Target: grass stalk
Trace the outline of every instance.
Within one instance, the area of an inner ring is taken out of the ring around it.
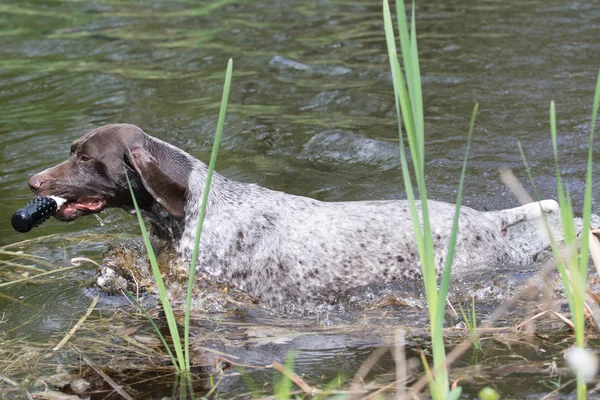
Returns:
[[[215,167],[223,129],[228,100],[232,76],[233,61],[230,59],[227,66],[220,110],[216,132],[205,184],[199,215],[192,258],[190,266],[186,302],[186,307],[184,337],[185,345],[185,368],[188,372],[191,367],[190,361],[189,340],[190,317],[191,309],[191,301],[195,277],[195,272],[202,229],[205,216],[208,199],[213,172]]]
[[[464,321],[467,326],[470,336],[472,340],[473,346],[475,350],[480,350],[481,346],[478,338],[477,331],[477,324],[475,306],[475,299],[473,296],[471,299],[471,311],[470,316],[466,314],[468,313],[463,309],[462,305],[459,305],[460,310]]]
[[[274,380],[274,391],[275,397],[279,400],[291,399],[292,385],[292,381],[288,375],[292,372],[294,368],[295,358],[295,350],[292,349],[287,353],[284,367],[287,374],[279,373],[275,373]],[[276,378],[280,375],[279,379]]]
[[[395,37],[388,0],[383,0],[384,27],[394,90],[399,133],[399,141],[401,164],[404,185],[411,213],[411,217],[418,251],[429,310],[432,340],[433,364],[434,374],[430,382],[430,391],[433,398],[438,399],[457,398],[460,393],[460,387],[450,392],[446,365],[443,335],[443,323],[454,252],[466,165],[478,104],[474,108],[471,120],[468,141],[458,191],[456,211],[449,243],[447,255],[438,292],[437,278],[439,271],[435,267],[433,241],[429,217],[425,179],[424,142],[424,122],[421,84],[415,21],[414,2],[412,8],[410,34],[403,0],[396,0],[397,20],[402,56],[406,79],[403,74],[399,63]],[[412,161],[420,204],[417,202],[409,169],[405,150],[403,124]]]
[[[549,105],[550,127],[557,185],[557,195],[560,208],[560,214],[563,232],[564,247],[560,249],[552,235],[545,217],[544,220],[550,239],[552,251],[556,261],[557,269],[561,278],[571,315],[575,337],[575,346],[582,350],[585,345],[585,301],[589,260],[589,244],[592,192],[593,144],[595,132],[595,125],[598,115],[598,108],[600,104],[600,71],[597,78],[593,104],[592,117],[588,142],[588,151],[582,220],[583,224],[581,235],[578,239],[574,224],[574,215],[570,191],[563,185],[558,156],[556,112],[554,100]],[[585,379],[580,371],[576,371],[577,375],[577,399],[582,400],[586,398],[587,391]],[[533,178],[522,147],[519,145],[520,152],[530,181],[535,191],[536,199],[540,198],[533,182]],[[580,246],[578,251],[578,242]]]
[[[167,352],[171,360],[173,365],[177,365],[177,361],[174,356],[159,328],[143,306],[131,292],[125,287],[120,284],[116,279],[115,282],[123,292],[130,301],[143,313],[145,317],[150,323]]]
[[[190,370],[189,332],[191,305],[191,300],[195,278],[195,270],[202,227],[205,216],[212,177],[215,166],[222,133],[228,100],[232,74],[232,60],[230,59],[227,67],[221,106],[214,143],[208,168],[206,181],[199,213],[199,218],[189,275],[186,302],[186,309],[184,333],[184,346],[182,347],[181,341],[174,314],[169,301],[167,293],[157,260],[143,219],[128,176],[126,176],[133,203],[135,207],[139,225],[141,229],[144,242],[158,290],[170,333],[173,341],[176,357],[174,355],[157,327],[143,308],[126,289],[122,288],[128,297],[133,300],[151,322],[168,353],[177,372],[187,374]]]
[[[133,203],[135,207],[139,225],[141,229],[142,234],[147,253],[150,261],[151,267],[156,283],[168,326],[172,339],[176,355],[174,366],[177,372],[181,372],[185,365],[184,355],[175,317],[169,301],[167,293],[155,253],[151,244],[148,231],[143,220],[131,183],[127,174],[125,174],[127,180]]]

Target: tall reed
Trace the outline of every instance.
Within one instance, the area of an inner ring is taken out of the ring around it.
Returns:
[[[127,174],[125,174],[129,187],[138,220],[146,249],[150,262],[154,278],[158,289],[159,295],[169,330],[173,343],[176,355],[176,360],[172,359],[175,368],[178,372],[182,372],[185,364],[184,354],[176,321],[168,296],[167,292],[158,263],[157,259],[152,246],[147,228],[141,214],[131,183]]]
[[[220,111],[214,142],[201,204],[193,254],[190,266],[186,302],[186,310],[184,330],[184,347],[182,345],[174,314],[169,301],[167,293],[157,260],[149,238],[149,234],[147,230],[130,183],[127,177],[129,187],[149,259],[161,302],[175,350],[176,358],[171,356],[174,367],[180,373],[188,373],[191,367],[190,360],[189,334],[190,326],[191,299],[193,290],[196,262],[203,223],[205,216],[211,181],[215,166],[222,133],[228,100],[232,74],[232,62],[230,58],[227,67]],[[171,354],[170,349],[166,349]]]
[[[563,185],[558,158],[556,111],[554,100],[550,104],[550,127],[557,185],[557,191],[563,234],[563,247],[559,246],[552,235],[546,219],[544,217],[558,271],[562,282],[569,307],[575,335],[575,346],[581,356],[585,353],[585,301],[589,261],[589,246],[593,176],[593,146],[596,121],[598,117],[598,109],[600,102],[600,73],[599,71],[596,84],[588,142],[588,149],[582,221],[583,225],[580,238],[575,228],[573,207],[570,190]],[[585,371],[577,370],[577,399],[582,400],[586,398],[587,389],[585,379]],[[519,146],[522,158],[527,170],[529,178],[534,188],[532,175],[522,148]],[[539,196],[536,190],[536,197],[539,201]]]
[[[184,331],[186,355],[186,370],[190,371],[189,333],[191,306],[191,300],[195,278],[195,272],[198,255],[199,246],[206,210],[212,177],[216,162],[222,134],[228,101],[232,75],[232,66],[233,62],[230,58],[227,67],[222,98],[215,137],[207,174],[200,211],[191,263],[190,265],[186,301],[185,327]]]
[[[475,105],[471,119],[467,144],[459,185],[454,219],[443,270],[438,272],[435,265],[433,241],[428,210],[424,154],[425,144],[422,94],[416,32],[414,5],[411,12],[410,34],[403,0],[396,0],[397,22],[406,81],[401,70],[395,43],[395,37],[388,0],[383,0],[384,26],[392,76],[398,124],[401,165],[405,191],[409,202],[413,227],[419,255],[429,311],[430,327],[432,339],[433,368],[430,381],[430,391],[433,399],[455,399],[461,394],[461,387],[450,391],[443,335],[444,316],[456,240],[464,179],[474,123],[478,105]],[[419,197],[421,211],[420,215],[406,156],[402,124],[404,125]],[[437,277],[441,271],[441,280],[438,290]]]

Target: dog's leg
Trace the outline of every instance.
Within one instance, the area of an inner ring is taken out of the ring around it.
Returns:
[[[541,217],[543,212],[548,214],[559,210],[559,204],[554,200],[543,200],[543,201],[526,204],[526,205],[510,209],[490,212],[485,213],[485,215],[496,223],[502,231],[511,226],[517,223],[524,221],[536,219]]]

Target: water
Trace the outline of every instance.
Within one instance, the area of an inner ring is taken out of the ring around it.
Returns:
[[[0,246],[37,238],[42,240],[12,247],[42,256],[56,267],[68,267],[70,258],[84,256],[99,261],[107,243],[120,240],[113,235],[138,234],[134,219],[117,210],[65,224],[53,220],[25,235],[13,231],[8,222],[13,212],[33,197],[25,183],[32,174],[62,161],[68,154],[70,141],[97,126],[115,122],[135,123],[151,134],[179,146],[200,159],[208,160],[217,118],[225,67],[229,56],[234,59],[234,79],[217,170],[228,177],[322,200],[390,199],[403,197],[396,147],[395,112],[379,2],[366,1],[185,1],[117,2],[110,0],[86,1],[38,1],[4,0],[0,6],[0,145],[0,188],[3,194],[0,222]],[[417,12],[427,134],[426,155],[430,198],[453,202],[473,103],[481,103],[465,187],[465,204],[484,210],[506,208],[518,203],[498,179],[498,167],[511,167],[522,180],[526,178],[516,143],[522,143],[542,197],[555,197],[548,117],[549,100],[557,101],[560,160],[577,208],[581,205],[593,90],[600,58],[600,10],[592,1],[468,2],[455,0],[420,3]],[[0,329],[7,338],[31,337],[33,341],[63,336],[91,302],[81,289],[92,278],[93,266],[66,273],[65,278],[1,287],[0,309],[4,316]],[[0,267],[2,282],[22,275],[23,270],[7,264]],[[83,241],[84,234],[112,234]],[[364,358],[351,358],[354,371]],[[367,346],[378,346],[378,340],[371,338]]]

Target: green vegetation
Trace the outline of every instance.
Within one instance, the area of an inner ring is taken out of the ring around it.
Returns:
[[[274,393],[276,398],[281,400],[286,399],[292,398],[291,391],[292,393],[292,381],[287,374],[276,373],[274,377]],[[284,368],[290,374],[293,370],[295,358],[295,351],[292,350],[287,353]]]
[[[467,158],[477,106],[474,110],[471,122],[467,148],[456,201],[457,209],[447,256],[438,290],[433,247],[427,207],[427,196],[424,165],[424,133],[423,110],[414,11],[414,6],[411,17],[410,35],[403,0],[396,1],[397,17],[405,79],[399,64],[388,0],[383,0],[386,39],[392,73],[398,120],[401,162],[405,189],[410,205],[415,237],[417,242],[429,309],[431,329],[433,358],[433,373],[426,364],[425,368],[430,377],[430,388],[433,399],[457,398],[460,393],[460,388],[449,391],[442,327],[457,228],[458,212],[462,198],[462,188]],[[574,215],[570,192],[563,186],[558,161],[555,106],[553,101],[550,107],[550,121],[556,172],[558,194],[564,238],[564,246],[560,247],[551,236],[551,244],[559,273],[562,279],[574,326],[576,348],[584,349],[585,299],[587,284],[592,188],[592,160],[594,132],[600,98],[600,74],[596,88],[589,139],[583,214],[583,229],[580,239],[574,227]],[[421,201],[421,216],[419,212],[404,148],[404,138],[401,128],[403,122],[412,159],[418,195]],[[479,347],[476,330],[475,309],[473,300],[471,318],[461,309],[475,347]],[[578,399],[586,398],[586,388],[583,373],[577,371],[577,387]],[[579,239],[580,247],[577,252]]]
[[[550,123],[555,163],[558,196],[558,200],[561,210],[561,217],[564,239],[564,249],[558,248],[555,239],[551,239],[552,249],[563,285],[571,313],[571,319],[574,325],[575,339],[575,345],[579,348],[584,348],[585,299],[587,283],[589,252],[588,253],[589,244],[591,209],[592,183],[592,160],[594,127],[596,118],[597,102],[600,95],[600,78],[596,94],[595,105],[589,139],[588,158],[586,177],[586,188],[584,196],[583,219],[583,227],[580,244],[581,258],[577,250],[578,238],[573,224],[574,216],[570,191],[563,186],[558,160],[556,118],[554,100],[550,106]],[[586,398],[586,386],[581,373],[577,372],[577,399],[582,400]]]
[[[479,399],[484,400],[498,400],[500,399],[500,395],[493,389],[489,387],[486,387],[479,391],[478,395]]]
[[[183,350],[177,325],[175,318],[167,293],[155,253],[150,240],[149,233],[145,225],[130,182],[126,174],[127,179],[130,191],[136,211],[137,216],[148,255],[158,291],[163,308],[177,358],[172,358],[173,364],[175,368],[178,372],[182,372],[185,365]]]
[[[556,111],[554,100],[550,104],[550,125],[554,158],[560,216],[563,229],[563,244],[559,245],[553,236],[546,220],[545,221],[558,271],[562,282],[569,307],[575,335],[575,347],[581,350],[585,349],[585,312],[586,306],[585,299],[586,295],[589,258],[591,211],[592,194],[593,146],[595,128],[600,100],[600,72],[597,79],[593,105],[589,137],[586,176],[586,186],[584,194],[583,213],[582,217],[583,227],[579,237],[574,225],[574,214],[570,190],[563,185],[558,158]],[[578,400],[585,399],[587,390],[583,371],[575,371],[577,375],[577,396]],[[524,164],[528,172],[529,178],[534,188],[532,175],[523,151],[519,145]],[[536,199],[540,198],[536,190]]]
[[[427,192],[425,178],[424,142],[425,144],[423,108],[414,8],[411,16],[410,35],[403,0],[396,1],[397,18],[402,56],[406,80],[403,75],[396,50],[395,38],[388,1],[383,0],[385,33],[392,74],[398,123],[401,162],[404,185],[410,207],[414,231],[419,254],[429,310],[433,358],[433,369],[430,382],[431,395],[435,399],[455,399],[461,394],[461,387],[451,390],[449,386],[443,332],[444,316],[458,227],[458,220],[462,197],[462,190],[473,128],[478,106],[475,106],[471,120],[466,151],[457,195],[455,215],[444,267],[442,271],[438,271],[435,267],[433,242],[427,204]],[[411,155],[421,211],[419,216],[419,205],[414,192],[405,150],[402,123],[404,126]],[[438,291],[437,276],[441,272],[442,276]]]
[[[176,358],[166,346],[175,368],[180,373],[190,373],[189,327],[192,291],[195,279],[195,268],[202,228],[206,210],[206,206],[210,189],[211,180],[215,166],[221,137],[228,100],[232,74],[232,60],[230,59],[227,67],[220,112],[214,143],[201,205],[193,255],[189,270],[188,287],[186,299],[186,311],[184,333],[184,345],[182,345],[174,314],[169,301],[156,256],[151,244],[148,231],[145,225],[132,188],[128,178],[129,189],[132,197],[144,241],[163,308],[175,350]],[[167,345],[160,334],[162,342]]]
[[[470,316],[466,313],[461,304],[460,309],[464,321],[467,326],[470,335],[475,349],[478,350],[481,348],[480,342],[478,338],[477,330],[477,326],[475,306],[475,299],[476,298],[472,297],[471,302],[471,311]]]
[[[185,330],[184,331],[185,337],[186,359],[186,370],[190,371],[189,336],[191,301],[195,279],[195,269],[203,225],[213,172],[215,167],[223,129],[225,115],[227,107],[232,76],[232,59],[230,59],[227,66],[219,117],[214,142],[208,169],[202,201],[199,214],[199,217],[191,263],[189,270],[188,286],[186,300]]]

